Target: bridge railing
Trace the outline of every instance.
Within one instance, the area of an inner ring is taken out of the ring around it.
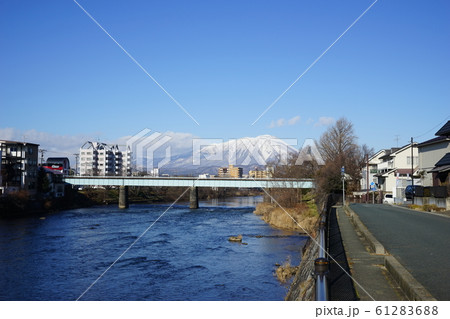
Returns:
[[[91,177],[93,176],[84,176],[80,177],[65,177],[64,181],[69,184],[85,186],[133,186],[176,187],[230,187],[253,188],[315,188],[314,181],[310,179],[258,179],[258,180],[246,178],[217,178],[203,179],[191,177],[145,177],[101,176]]]
[[[315,272],[314,272],[316,283],[315,288],[315,299],[318,301],[328,301],[328,282],[327,277],[329,270],[329,261],[327,257],[326,248],[327,218],[326,213],[326,209],[322,210],[321,218],[319,224],[319,235],[318,233],[319,252],[318,257],[315,261]]]

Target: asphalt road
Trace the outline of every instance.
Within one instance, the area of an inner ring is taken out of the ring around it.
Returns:
[[[439,216],[388,205],[356,204],[349,205],[359,216],[361,220],[389,253],[396,257],[401,264],[438,300],[450,300],[450,218],[443,216]]]

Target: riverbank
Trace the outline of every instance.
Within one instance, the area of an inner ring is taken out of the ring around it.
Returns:
[[[271,226],[280,229],[293,231],[297,231],[310,236],[314,236],[315,230],[315,226],[319,217],[319,214],[315,203],[313,199],[307,199],[293,207],[285,208],[280,208],[277,204],[269,203],[261,203],[257,205],[254,214],[261,216],[262,219]]]
[[[117,188],[108,187],[102,188],[87,188],[80,190],[67,186],[64,197],[54,198],[39,195],[32,197],[25,191],[20,191],[0,198],[0,218],[14,218],[53,213],[63,210],[96,206],[111,205],[117,205],[119,200],[119,192]],[[180,187],[130,187],[129,198],[130,203],[148,204],[161,203],[171,203],[178,199],[180,203],[189,201],[189,192],[186,192],[186,188]],[[231,197],[254,196],[261,195],[261,192],[250,190],[218,189],[217,190],[199,188],[199,200],[205,200],[218,199]],[[179,197],[184,191],[184,196]]]
[[[31,197],[28,193],[22,191],[0,198],[0,218],[17,218],[52,213],[63,210],[89,207],[99,205],[99,203],[93,200],[73,189],[67,188],[65,191],[65,197],[51,198],[40,196]]]
[[[291,266],[290,260],[277,268],[275,274],[281,283],[287,283],[294,275],[294,279],[284,300],[312,300],[314,293],[314,282],[311,274],[313,267],[313,261],[318,252],[318,247],[314,244],[314,240],[310,239],[317,236],[317,228],[319,217],[317,206],[311,195],[304,197],[304,200],[293,207],[286,208],[282,208],[278,205],[270,203],[261,203],[257,205],[254,214],[259,215],[266,223],[275,228],[292,231],[297,231],[310,237],[303,248],[301,254],[301,261],[299,266]]]

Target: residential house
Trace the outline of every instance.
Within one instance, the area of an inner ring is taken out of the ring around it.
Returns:
[[[378,172],[378,167],[383,161],[382,157],[392,152],[390,150],[384,149],[379,151],[370,157],[369,157],[365,167],[362,168],[361,173],[360,188],[362,192],[369,191],[372,187],[378,180],[376,176]],[[386,167],[387,169],[387,164]]]
[[[417,145],[415,142],[413,145],[409,144],[401,148],[395,148],[387,151],[385,155],[379,157],[380,162],[377,166],[377,174],[374,175],[376,179],[376,184],[380,191],[392,193],[394,198],[398,201],[403,201],[404,195],[404,190],[406,186],[411,184],[412,180],[411,176],[413,171],[414,184],[420,184],[420,177],[418,174],[418,150]]]
[[[450,164],[447,159],[450,157],[450,121],[448,121],[441,129],[436,132],[437,137],[418,144],[419,156],[419,169],[421,176],[423,186],[434,186],[449,185],[448,174],[450,170]]]
[[[44,177],[48,179],[48,189],[44,191],[44,192],[52,197],[64,197],[65,193],[65,184],[63,179],[64,173],[63,175],[63,171],[52,169],[43,166],[39,168],[43,171]]]

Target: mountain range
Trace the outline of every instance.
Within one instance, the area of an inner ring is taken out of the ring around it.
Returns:
[[[159,163],[160,174],[179,175],[196,175],[205,173],[212,174],[217,174],[219,167],[227,167],[231,164],[237,166],[242,167],[245,174],[256,168],[261,169],[273,162],[281,163],[286,162],[288,157],[293,154],[298,154],[298,150],[290,144],[296,143],[295,139],[285,140],[269,135],[263,135],[255,137],[246,137],[238,139],[233,139],[226,142],[203,145],[194,145],[192,151],[180,155],[174,156],[169,159],[161,157],[157,159],[155,158],[154,163]],[[160,163],[165,163],[162,167]]]

